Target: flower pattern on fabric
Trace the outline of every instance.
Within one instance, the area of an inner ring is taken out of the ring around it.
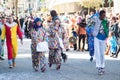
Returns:
[[[61,50],[59,40],[57,36],[56,30],[54,26],[51,27],[50,25],[49,28],[47,30],[49,37],[48,35],[48,39],[49,53],[49,64],[61,64]]]
[[[92,31],[93,33],[94,27],[92,24],[91,26],[87,26],[86,29],[86,30],[88,37],[88,47],[90,55],[90,56],[94,56],[94,37]]]
[[[46,40],[46,36],[47,38],[46,33],[44,28],[42,28],[38,29],[36,32],[36,30],[32,30],[31,35],[31,48],[32,56],[32,60],[33,68],[35,69],[39,69],[41,66],[41,68],[45,67],[46,63],[45,62],[45,53],[41,52],[37,52],[36,49],[37,43],[41,42],[45,40]],[[40,65],[40,66],[39,67],[39,65]]]

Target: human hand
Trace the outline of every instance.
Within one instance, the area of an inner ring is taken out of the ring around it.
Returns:
[[[23,45],[23,40],[21,40],[21,44]]]

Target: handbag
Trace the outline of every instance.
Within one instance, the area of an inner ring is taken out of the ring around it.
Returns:
[[[36,50],[38,52],[45,52],[49,51],[48,44],[48,42],[44,41],[43,42],[39,42],[37,45]]]

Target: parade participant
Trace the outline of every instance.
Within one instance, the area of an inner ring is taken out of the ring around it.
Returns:
[[[55,30],[57,34],[59,39],[60,38],[62,40],[62,46],[61,43],[60,43],[60,48],[61,48],[61,55],[62,55],[62,58],[64,62],[67,60],[67,55],[65,53],[63,53],[63,49],[66,49],[64,48],[65,30],[64,27],[61,25],[61,23],[59,19],[57,19],[54,21],[54,25],[55,25]],[[61,42],[59,41],[59,42]]]
[[[103,73],[104,75],[105,70],[104,72],[105,65],[104,54],[106,46],[106,45],[105,41],[108,35],[108,26],[106,18],[105,20],[106,12],[103,10],[101,10],[99,14],[99,18],[97,17],[95,17],[95,24],[93,32],[94,38],[94,52],[95,50],[94,54],[95,52],[96,63],[96,67],[98,70],[98,74],[102,75]]]
[[[57,14],[55,10],[53,10],[50,12],[52,19],[51,23],[50,21],[49,23],[48,34],[49,32],[48,40],[49,50],[50,48],[49,53],[49,67],[53,66],[52,65],[52,64],[56,64],[56,70],[59,70],[61,66],[61,56],[63,52],[61,47],[60,46],[59,38],[64,39],[62,38],[61,37],[58,32],[59,31],[58,28],[60,28],[61,29],[59,25],[60,21]],[[61,32],[60,34],[62,34]]]
[[[92,15],[88,18],[86,23],[87,23],[86,29],[87,35],[88,48],[90,57],[90,61],[92,62],[93,61],[94,53],[94,39],[93,32],[95,23],[94,18],[95,17],[99,17],[98,14],[98,13],[93,14],[92,12]]]
[[[31,46],[32,58],[32,62],[33,68],[35,71],[39,71],[40,68],[43,73],[46,69],[45,56],[45,52],[38,52],[36,48],[38,43],[41,42],[45,41],[46,37],[46,33],[45,30],[42,25],[42,21],[41,18],[36,18],[34,21],[34,26],[31,32]]]
[[[2,35],[1,36],[2,40],[2,44],[4,44],[5,38],[6,36],[6,41],[8,56],[8,60],[9,68],[15,67],[16,65],[15,60],[18,52],[18,48],[17,35],[18,35],[21,40],[21,44],[23,44],[22,39],[22,33],[20,29],[21,28],[19,28],[17,23],[13,22],[13,17],[9,16],[8,18],[8,22],[5,23],[3,28],[2,31]]]

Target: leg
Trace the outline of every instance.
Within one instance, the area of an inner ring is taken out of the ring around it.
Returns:
[[[82,52],[84,49],[85,45],[85,41],[86,35],[82,35],[82,40],[83,38],[82,42],[83,40]]]
[[[74,50],[78,49],[77,48],[77,44],[74,44]]]
[[[116,56],[117,58],[120,51],[120,45],[116,54]]]
[[[41,70],[43,73],[46,69],[46,65],[45,58],[45,53],[41,52],[39,53],[40,61]]]
[[[100,51],[100,58],[101,64],[101,68],[104,68],[105,67],[105,63],[104,54],[106,46],[105,41],[101,41],[100,44],[100,48],[101,46]]]
[[[56,55],[55,56],[56,68],[56,70],[59,70],[61,65],[61,49],[56,49],[58,50],[55,50]]]
[[[106,46],[105,41],[99,41],[99,49],[98,47],[99,51],[99,57],[100,55],[99,59],[100,57],[99,61],[98,70],[98,74],[100,75],[104,74],[105,70],[104,72],[105,63],[104,56],[105,48]],[[101,47],[101,48],[100,49],[100,47]]]
[[[2,50],[1,54],[2,52],[2,57],[4,57],[4,46],[3,44],[2,48],[1,52]]]
[[[49,63],[49,67],[51,67],[55,60],[54,59],[55,56],[54,49],[49,49],[49,58],[48,59]]]
[[[106,51],[105,50],[105,55],[108,55],[110,50],[110,45],[108,45]]]
[[[14,68],[16,66],[16,62],[15,61],[18,51],[18,44],[17,39],[15,42],[15,39],[13,45],[12,43],[13,49],[12,47],[13,50],[13,54],[12,52],[13,58],[12,60],[13,64],[12,64]]]
[[[39,54],[35,53],[33,54],[32,55],[32,65],[34,70],[37,71],[39,70],[39,60],[38,55]]]
[[[14,67],[12,65],[12,60],[13,56],[12,52],[13,54],[12,45],[10,41],[8,42],[7,43],[7,48],[8,56],[8,60],[9,68],[10,68]]]
[[[79,45],[78,50],[81,48],[81,35],[79,35],[79,38],[78,47]]]
[[[1,44],[0,47],[0,60],[4,60],[3,56],[3,52],[1,51],[3,51],[2,46]]]
[[[96,37],[94,40],[94,48],[95,52],[96,64],[96,68],[100,68],[101,66],[100,55],[100,51],[99,47],[100,49],[99,41]]]

